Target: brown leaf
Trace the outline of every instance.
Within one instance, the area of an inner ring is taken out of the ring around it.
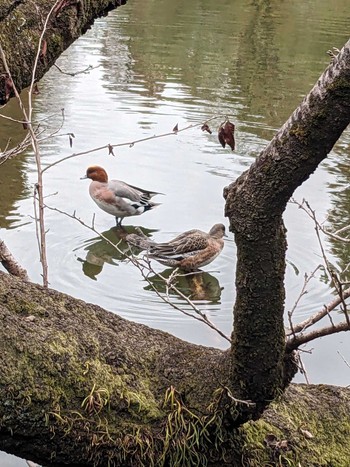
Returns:
[[[114,151],[113,150],[113,146],[110,144],[108,144],[109,155],[111,155],[115,157]]]
[[[178,131],[178,124],[176,124],[172,131],[175,133],[179,132]]]
[[[207,123],[206,123],[202,125],[201,130],[204,131],[209,132],[207,133],[212,134],[212,132]]]
[[[277,437],[273,434],[267,434],[264,441],[265,441],[266,445],[270,447],[275,447],[277,443]]]
[[[40,54],[41,57],[46,57],[47,53],[47,41],[44,39],[42,42],[42,46]]]
[[[278,449],[287,450],[289,449],[289,444],[288,440],[280,440],[282,441],[278,442],[276,446]]]
[[[12,80],[8,74],[6,74],[5,79],[5,100],[8,101],[12,92],[13,88],[14,90],[13,82]]]
[[[235,125],[228,120],[227,120],[221,124],[218,131],[218,138],[221,145],[225,148],[226,144],[230,146],[232,150],[232,152],[235,148],[235,139],[234,137]]]
[[[36,82],[33,87],[33,94],[37,95],[40,94],[39,87],[38,89],[38,85]]]

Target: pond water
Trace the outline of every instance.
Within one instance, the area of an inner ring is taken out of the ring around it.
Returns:
[[[139,226],[158,241],[166,241],[183,231],[193,228],[208,230],[216,222],[228,223],[224,216],[223,188],[245,171],[313,85],[330,60],[325,51],[334,46],[340,48],[348,38],[350,15],[348,0],[317,0],[288,2],[272,1],[231,2],[227,0],[157,1],[129,0],[128,4],[97,21],[91,30],[72,45],[57,62],[61,70],[72,73],[93,67],[89,72],[68,76],[53,67],[39,84],[40,94],[35,97],[35,120],[50,133],[61,125],[60,109],[64,108],[65,117],[61,134],[74,133],[73,148],[67,136],[49,138],[41,143],[42,163],[46,166],[73,153],[88,152],[49,168],[44,176],[46,203],[50,206],[77,216],[90,226],[94,216],[94,227],[116,244],[121,239],[113,218],[96,207],[88,193],[89,182],[80,179],[89,165],[102,165],[113,178],[166,194],[158,198],[162,205],[144,215],[123,220],[129,233]],[[46,221],[50,287],[99,305],[128,319],[167,331],[185,340],[204,345],[226,348],[228,343],[215,332],[164,303],[145,281],[135,267],[93,232],[74,220],[56,211],[46,210]],[[29,151],[1,166],[0,236],[35,282],[42,282],[33,214],[33,186],[36,180],[36,169],[33,154]],[[327,160],[295,194],[297,200],[307,199],[319,218],[339,227],[349,223],[349,183],[350,133],[345,132]],[[229,335],[232,327],[232,307],[234,302],[235,246],[230,232],[222,254],[193,279],[183,279],[179,286],[222,332]],[[302,288],[305,276],[323,262],[312,222],[300,209],[290,204],[285,214],[288,238],[286,286],[287,290],[286,309],[291,309]],[[350,369],[343,360],[350,361],[350,341],[347,334],[322,339],[312,344],[313,354],[305,354],[304,361],[310,382],[350,385]],[[174,135],[116,148],[114,158],[107,150],[91,151],[107,144],[122,144],[172,131],[176,123],[180,129],[218,116],[209,124],[215,131],[226,115],[236,124],[236,151],[220,147],[215,134],[202,133],[198,126]],[[304,319],[330,301],[332,293],[324,273],[319,272],[293,315],[296,321]],[[14,143],[23,137],[23,127],[8,120],[1,120],[0,147],[4,148],[9,137]],[[325,241],[326,252],[334,265],[345,266],[348,262],[348,249]],[[13,99],[1,112],[14,118],[21,118],[17,104]],[[0,466],[23,466],[25,462],[5,455],[0,458]],[[176,305],[190,312],[190,306],[179,296],[170,297]],[[154,263],[155,272],[163,272],[166,268]],[[294,381],[305,381],[299,374]],[[158,290],[163,287],[153,280]]]

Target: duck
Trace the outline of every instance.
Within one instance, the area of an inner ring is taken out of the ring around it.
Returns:
[[[89,188],[89,194],[96,204],[104,211],[116,217],[116,226],[121,228],[122,220],[126,217],[140,215],[161,204],[150,201],[152,197],[161,193],[147,190],[134,186],[130,185],[125,182],[118,180],[109,180],[107,173],[101,166],[91,166],[87,168],[86,175],[80,178],[85,179],[92,179]]]
[[[168,242],[162,243],[157,243],[142,234],[142,232],[126,235],[125,239],[131,245],[143,250],[147,250],[149,258],[154,259],[160,263],[172,267],[178,267],[183,270],[188,272],[197,270],[213,261],[221,252],[224,246],[225,228],[224,224],[218,223],[213,226],[207,233],[197,229],[193,229],[182,233]]]

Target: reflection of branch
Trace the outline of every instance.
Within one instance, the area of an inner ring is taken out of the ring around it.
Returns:
[[[63,71],[56,63],[54,65],[58,70],[60,72],[63,74],[73,77],[77,76],[77,75],[86,73],[101,66],[101,65],[94,66],[90,65],[86,68],[82,70],[75,72],[67,72]]]
[[[133,147],[135,144],[146,141],[169,136],[182,132],[195,127],[203,126],[203,122],[196,124],[191,124],[181,129],[177,129],[170,132],[164,133],[143,138],[129,142],[125,142],[116,144],[108,144],[95,148],[77,153],[74,153],[61,159],[54,162],[44,168],[43,172],[56,165],[62,162],[79,156],[84,155],[103,150],[108,150],[108,154],[112,154],[113,148],[125,146]],[[221,115],[216,115],[206,120],[205,124],[206,123],[217,118]]]
[[[78,222],[82,225],[96,234],[129,260],[140,271],[142,276],[152,289],[163,301],[182,313],[199,321],[206,324],[208,326],[229,342],[231,342],[229,338],[213,324],[205,314],[184,294],[172,283],[177,275],[177,270],[174,271],[168,279],[153,270],[147,257],[141,260],[127,254],[127,252],[120,250],[120,248],[106,237],[95,229],[93,221],[91,226],[88,225],[82,220],[76,216],[75,211],[72,215],[57,208],[45,205],[45,208],[60,213]],[[190,305],[192,309],[197,315],[197,316],[181,308],[171,301],[167,292],[165,295],[159,292],[155,286],[149,279],[150,274],[156,275],[156,276],[166,283],[166,288],[172,290],[179,295]]]
[[[29,278],[27,272],[15,259],[5,244],[4,241],[0,240],[0,261],[4,267],[10,274],[18,277],[25,281],[29,281]]]

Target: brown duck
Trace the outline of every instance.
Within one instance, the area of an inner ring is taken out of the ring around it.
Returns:
[[[212,262],[221,252],[224,246],[225,226],[222,224],[215,224],[208,233],[195,229],[184,232],[169,242],[161,243],[157,243],[140,234],[131,234],[126,236],[126,241],[130,244],[148,252],[149,257],[167,266],[174,267],[179,267],[186,271],[192,271],[200,268]]]

